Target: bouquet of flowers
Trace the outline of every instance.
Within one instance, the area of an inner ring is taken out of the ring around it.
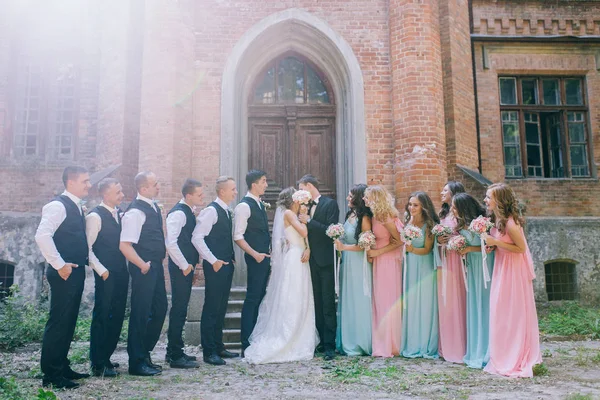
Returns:
[[[295,192],[294,192],[292,196],[292,199],[302,205],[308,205],[309,203],[312,199],[310,192],[303,190],[299,190]]]
[[[433,228],[431,232],[436,238],[440,236],[448,235],[452,235],[453,231],[450,227],[440,224],[436,224]]]
[[[358,246],[365,250],[371,249],[376,244],[376,240],[375,236],[372,231],[368,230],[370,231],[365,231],[360,234],[359,237],[358,242]]]
[[[480,236],[484,233],[488,233],[494,226],[489,217],[480,216],[473,220],[472,220],[469,226],[469,231],[476,233]],[[485,245],[483,239],[481,243],[482,267],[484,280],[484,286],[487,290],[487,284],[491,279],[488,268],[487,263],[487,254],[485,250]]]
[[[334,240],[338,239],[343,236],[345,232],[344,228],[342,224],[338,223],[338,224],[330,224],[326,231],[326,235],[333,239]]]
[[[461,235],[457,235],[450,238],[447,244],[447,249],[453,251],[459,251],[465,249],[467,246],[467,241],[465,237]]]
[[[407,244],[409,244],[414,240],[422,237],[422,233],[421,229],[411,224],[407,224],[400,234],[401,233],[402,240]]]
[[[489,217],[480,216],[473,220],[472,220],[469,226],[469,230],[479,235],[483,233],[488,233],[494,226]]]

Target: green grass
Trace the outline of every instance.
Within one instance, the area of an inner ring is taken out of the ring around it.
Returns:
[[[538,308],[539,324],[540,332],[545,335],[564,336],[587,336],[593,339],[600,339],[600,308],[584,306],[577,302],[570,301],[555,305],[553,304],[545,305]]]

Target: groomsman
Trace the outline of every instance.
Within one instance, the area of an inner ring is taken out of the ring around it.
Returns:
[[[131,302],[127,350],[129,357],[129,371],[130,375],[149,376],[160,374],[162,368],[151,360],[150,353],[154,348],[159,338],[168,306],[165,285],[164,272],[162,262],[166,254],[161,211],[153,199],[158,195],[160,187],[156,175],[151,172],[139,172],[135,178],[135,183],[138,193],[137,197],[130,205],[122,220],[122,230],[120,240],[120,249],[128,261],[132,283]]]
[[[172,292],[172,303],[169,317],[168,342],[166,360],[172,368],[198,368],[199,364],[195,362],[197,357],[186,355],[183,350],[184,345],[182,334],[186,318],[193,280],[193,271],[199,260],[199,253],[192,244],[192,235],[197,222],[193,211],[196,207],[200,207],[203,202],[203,188],[199,181],[192,179],[187,179],[182,188],[183,198],[170,211],[166,220],[166,246],[169,257],[169,270]]]
[[[246,348],[250,345],[249,338],[257,321],[259,306],[265,294],[271,268],[270,263],[270,237],[268,219],[264,205],[260,199],[268,186],[265,172],[258,170],[250,170],[246,176],[246,181],[248,188],[248,192],[235,209],[235,224],[233,238],[235,242],[245,253],[244,257],[247,265],[247,291],[241,314],[241,328],[242,358]]]
[[[121,230],[121,217],[117,207],[122,201],[124,197],[121,184],[115,178],[106,178],[98,183],[98,191],[103,200],[99,205],[90,211],[86,218],[86,233],[89,250],[89,257],[90,265],[95,272],[95,302],[93,311],[90,340],[90,358],[92,371],[95,376],[108,377],[115,377],[119,375],[110,359],[118,343],[124,319],[128,291],[129,277],[125,258],[119,249]]]
[[[201,319],[201,342],[204,362],[214,365],[223,365],[227,363],[222,358],[234,358],[240,355],[225,350],[223,340],[223,328],[234,269],[234,253],[232,233],[232,214],[228,204],[234,201],[237,195],[236,183],[232,177],[219,177],[216,182],[217,198],[206,207],[200,214],[193,233],[192,242],[203,260],[203,268],[205,279],[205,299]]]
[[[43,335],[41,358],[42,382],[44,387],[64,388],[71,389],[80,385],[72,380],[87,378],[90,374],[81,374],[72,370],[67,356],[74,333],[85,279],[85,267],[88,263],[88,248],[85,231],[85,221],[82,206],[82,198],[86,197],[91,186],[88,172],[84,167],[70,166],[64,169],[62,177],[65,190],[62,194],[43,207],[41,221],[35,235],[35,239],[43,256],[50,266],[46,269],[46,276],[50,286],[51,296],[49,317]]]
[[[300,189],[310,191],[312,199],[308,214],[300,214],[299,219],[308,226],[308,240],[311,251],[309,261],[314,294],[315,314],[316,323],[324,353],[324,360],[331,360],[335,357],[336,319],[334,272],[333,241],[325,234],[328,226],[339,222],[339,209],[336,201],[330,198],[321,195],[319,191],[319,182],[317,178],[311,175],[305,175],[298,182]]]

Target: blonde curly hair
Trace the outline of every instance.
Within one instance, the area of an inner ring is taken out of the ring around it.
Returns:
[[[504,235],[506,228],[506,224],[511,216],[516,224],[524,227],[525,223],[525,219],[523,218],[522,211],[515,194],[513,190],[509,185],[502,183],[496,183],[488,187],[488,190],[495,201],[497,206],[497,213],[492,213],[491,218],[500,232]]]
[[[392,196],[389,193],[384,187],[377,185],[368,187],[365,191],[365,197],[368,201],[367,206],[371,209],[374,218],[381,222],[385,222],[390,219],[396,218],[399,216],[399,212],[394,205]]]

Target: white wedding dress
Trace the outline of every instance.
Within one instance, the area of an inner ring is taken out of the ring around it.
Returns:
[[[301,257],[305,247],[304,240],[292,225],[283,229],[283,210],[279,209],[276,214],[273,232],[272,270],[265,297],[260,306],[256,325],[249,339],[250,345],[245,351],[245,361],[253,364],[278,363],[313,359],[314,351],[319,342],[319,338],[315,322],[314,300],[309,263],[301,263]]]

